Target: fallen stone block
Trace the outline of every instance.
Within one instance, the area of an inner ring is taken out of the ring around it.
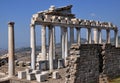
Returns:
[[[59,79],[60,77],[59,72],[58,71],[54,71],[52,75],[52,78],[55,79]]]
[[[26,77],[26,71],[18,71],[18,78],[21,79],[25,79]]]
[[[26,74],[28,74],[32,72],[34,70],[30,69],[26,69],[25,72],[26,70]]]
[[[43,82],[47,80],[48,78],[46,74],[36,74],[36,78],[37,82]]]
[[[39,70],[33,70],[32,73],[39,74],[42,72]]]
[[[58,59],[58,69],[65,67],[64,66],[64,59]]]
[[[42,75],[46,75],[47,80],[49,77],[49,72],[47,71],[42,71],[41,73]]]
[[[31,80],[29,81],[33,80],[36,80],[35,73],[31,73],[27,74],[27,80]]]

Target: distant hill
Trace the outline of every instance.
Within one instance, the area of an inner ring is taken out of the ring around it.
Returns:
[[[21,47],[23,48],[18,48],[14,51],[17,53],[23,52],[30,51],[31,48],[29,47]],[[0,55],[4,55],[4,54],[8,53],[8,51],[4,49],[1,49],[0,47]],[[86,39],[85,38],[81,38],[81,43],[85,43],[86,41]],[[41,49],[40,50],[41,46],[37,46],[36,49],[36,51],[40,51]],[[114,44],[114,38],[111,38],[111,43]],[[61,46],[60,45],[62,44],[58,43],[56,45],[57,48]],[[120,36],[118,36],[118,41],[120,46]],[[102,41],[107,41],[105,40],[104,40]],[[68,44],[70,43],[69,41]],[[75,41],[76,43],[76,40]],[[92,40],[92,42],[93,42],[93,41]]]

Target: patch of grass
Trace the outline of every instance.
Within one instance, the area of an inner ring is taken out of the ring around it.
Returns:
[[[109,82],[111,83],[120,83],[120,77],[115,79],[114,79]]]

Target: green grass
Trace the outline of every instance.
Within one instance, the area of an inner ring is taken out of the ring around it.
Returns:
[[[114,79],[109,83],[120,83],[120,76],[119,78]]]

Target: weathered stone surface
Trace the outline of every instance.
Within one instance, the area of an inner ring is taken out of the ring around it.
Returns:
[[[59,72],[58,71],[54,71],[52,75],[52,78],[55,79],[59,79],[60,77]]]
[[[25,79],[26,77],[26,71],[18,71],[18,78],[21,79]]]
[[[99,45],[95,45],[91,44],[93,45],[88,44],[82,45],[80,46],[76,44],[75,46],[75,44],[71,46],[70,51],[70,55],[67,60],[69,61],[67,61],[66,76],[66,83],[92,83],[90,82],[95,83],[96,83],[100,80],[98,80],[99,76],[99,59],[97,55],[98,55],[98,50],[102,49],[101,48],[101,46]]]
[[[28,74],[27,75],[27,80],[36,80],[35,73],[30,73]]]
[[[46,74],[36,74],[36,80],[39,82],[43,82],[47,80],[48,78]]]

